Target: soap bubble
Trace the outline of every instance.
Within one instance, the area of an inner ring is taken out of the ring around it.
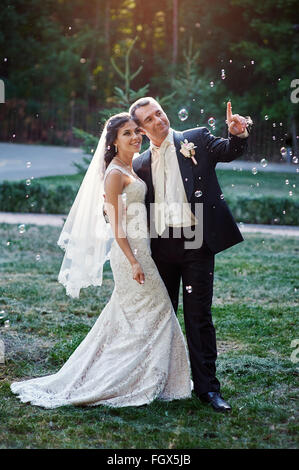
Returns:
[[[259,172],[257,170],[256,167],[253,167],[252,170],[252,174],[255,175]]]
[[[293,156],[292,161],[295,165],[296,164],[298,163],[298,157],[297,156]]]
[[[188,111],[184,108],[183,108],[178,112],[178,116],[181,121],[185,121],[188,117],[189,115]]]
[[[199,191],[195,191],[195,197],[199,197],[202,196],[202,191],[198,190]]]
[[[35,258],[37,262],[38,261],[40,260],[40,254],[37,254]]]
[[[186,286],[186,289],[187,293],[192,293],[192,286]]]
[[[31,185],[31,180],[29,179],[26,180],[26,184],[27,186]]]
[[[29,168],[31,167],[31,162],[29,161],[26,162],[26,167]]]
[[[21,233],[21,234],[25,232],[26,228],[25,229],[25,224],[20,224],[18,227],[19,233]]]
[[[211,127],[215,126],[215,121],[216,123],[215,118],[211,117],[208,119],[208,123]]]
[[[9,320],[5,320],[4,322],[4,326],[5,328],[9,328],[10,326],[10,321]]]
[[[268,161],[264,158],[262,159],[261,159],[260,163],[262,167],[266,167],[268,165]]]
[[[287,185],[289,185],[289,180],[287,178],[285,181],[286,186]]]
[[[270,119],[269,118],[268,114],[267,116],[266,114],[264,118],[266,119],[264,120],[266,120]]]
[[[281,147],[280,152],[283,157],[287,154],[287,149],[285,147]]]
[[[224,195],[222,194],[220,195],[220,199],[224,200],[222,199],[224,199]]]
[[[212,81],[211,80],[210,85],[211,88],[214,87],[214,82]]]
[[[289,196],[293,196],[293,192],[291,191],[289,191]]]

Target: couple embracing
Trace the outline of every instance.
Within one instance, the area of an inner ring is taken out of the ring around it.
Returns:
[[[64,285],[69,296],[79,298],[80,288],[102,285],[103,265],[109,258],[115,284],[112,296],[88,334],[57,373],[11,384],[11,389],[22,401],[46,408],[54,408],[65,405],[88,406],[105,405],[113,407],[139,406],[151,403],[154,399],[171,400],[191,397],[192,391],[201,400],[209,404],[217,411],[230,411],[231,407],[221,395],[215,364],[217,356],[216,337],[211,312],[215,254],[242,241],[242,236],[223,198],[215,170],[217,162],[229,162],[239,157],[246,149],[248,133],[247,120],[237,114],[232,114],[231,103],[227,103],[228,138],[214,137],[205,126],[180,132],[172,129],[166,114],[157,101],[149,96],[135,102],[127,113],[122,113],[111,117],[106,124],[93,157],[57,242],[65,251],[58,279]],[[187,345],[176,316],[181,280],[183,287],[183,306]],[[150,141],[150,147],[139,156],[143,133]],[[134,220],[134,210],[129,209],[137,204],[139,208],[138,223]],[[130,224],[134,229],[126,230]]]

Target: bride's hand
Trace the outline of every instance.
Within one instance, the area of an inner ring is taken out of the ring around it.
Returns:
[[[133,279],[137,281],[138,283],[143,284],[144,284],[145,278],[142,268],[140,264],[141,263],[135,262],[137,263],[132,264],[132,269]]]

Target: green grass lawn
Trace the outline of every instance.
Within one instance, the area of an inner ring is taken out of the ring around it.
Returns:
[[[217,335],[218,350],[217,375],[221,382],[224,397],[231,403],[233,410],[230,415],[218,414],[195,398],[166,403],[157,401],[148,406],[117,409],[110,409],[106,407],[83,408],[71,406],[48,410],[21,403],[10,391],[9,385],[14,380],[44,375],[57,371],[89,331],[112,293],[113,280],[109,265],[106,267],[104,287],[83,289],[79,300],[66,297],[64,287],[56,281],[64,252],[56,245],[60,228],[29,225],[23,234],[19,233],[16,225],[1,224],[0,229],[1,262],[0,309],[3,318],[0,322],[0,337],[5,342],[6,361],[0,368],[0,448],[101,448],[120,449],[143,448],[154,449],[229,448],[296,448],[298,444],[298,426],[296,406],[299,365],[291,361],[291,341],[299,337],[297,299],[298,287],[298,244],[296,238],[249,234],[244,242],[217,255],[216,260],[213,314]],[[4,319],[10,319],[10,328],[4,328]],[[183,317],[180,309],[179,320],[184,329]]]
[[[298,174],[294,173],[281,173],[260,171],[254,176],[251,171],[239,170],[238,162],[236,161],[235,170],[217,170],[217,174],[223,193],[226,197],[249,196],[253,195],[283,197],[298,199],[299,197],[296,185],[298,186]],[[75,188],[79,188],[79,186],[82,181],[82,175],[74,174],[76,175],[70,175],[54,176],[37,178],[34,180],[47,184],[47,186],[55,187],[62,184],[69,184]],[[289,196],[289,191],[292,191],[292,196]],[[259,166],[257,163],[257,170]],[[287,180],[289,183],[285,184]],[[293,186],[295,183],[295,189]]]

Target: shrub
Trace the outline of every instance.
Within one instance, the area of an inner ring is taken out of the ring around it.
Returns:
[[[8,212],[22,212],[26,213],[30,212],[37,213],[67,213],[69,210],[74,200],[77,191],[70,185],[60,185],[56,187],[50,188],[43,184],[32,181],[29,187],[24,180],[15,182],[7,181],[3,181],[0,185],[0,210]]]
[[[51,186],[33,181],[28,187],[25,181],[12,182],[8,181],[4,181],[0,186],[0,211],[13,212],[26,212],[60,214],[68,214],[76,196],[78,189],[68,184],[65,185]],[[238,222],[257,224],[299,225],[299,201],[294,199],[283,197],[261,196],[238,196],[233,198],[226,197],[226,201],[233,215]]]

